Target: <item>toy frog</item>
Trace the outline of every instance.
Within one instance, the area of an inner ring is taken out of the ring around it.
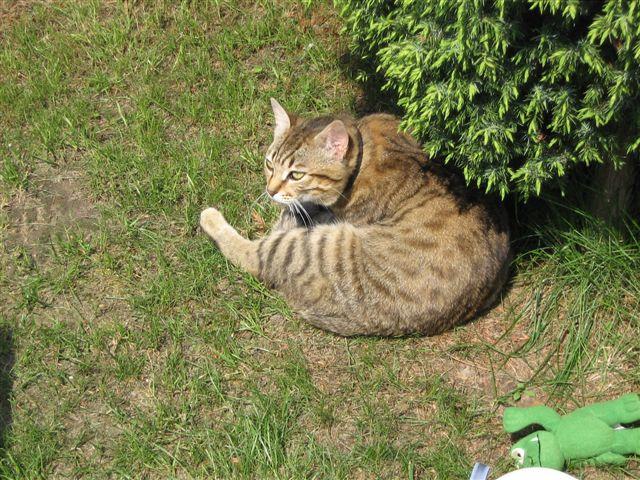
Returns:
[[[631,424],[640,421],[640,397],[636,394],[627,394],[618,399],[583,407],[563,416],[546,406],[523,408],[512,407],[505,409],[503,423],[505,430],[511,434],[533,425],[540,425],[543,429],[526,436],[516,443],[511,450],[511,455],[516,461],[519,467],[545,467],[562,470],[567,462],[596,464],[624,464],[627,460],[626,455],[635,454],[640,456],[640,428],[624,428],[621,424]]]

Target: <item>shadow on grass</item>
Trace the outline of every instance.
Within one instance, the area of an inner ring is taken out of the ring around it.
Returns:
[[[340,58],[340,66],[345,76],[351,80],[360,84],[361,92],[351,107],[352,111],[359,117],[374,113],[388,113],[393,114],[399,117],[403,116],[403,110],[398,104],[398,100],[397,96],[393,90],[383,90],[384,83],[384,79],[382,75],[375,71],[375,67],[372,62],[368,62],[363,60],[351,52],[346,52]]]
[[[13,374],[12,372],[15,361],[15,354],[12,330],[6,326],[1,326],[0,329],[0,455],[1,457],[6,447],[6,439],[12,423],[11,401],[10,403],[13,382]]]

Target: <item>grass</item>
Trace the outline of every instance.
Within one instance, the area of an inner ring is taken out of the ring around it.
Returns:
[[[278,296],[228,264],[197,228],[198,213],[214,204],[244,233],[256,237],[274,218],[274,209],[254,201],[262,190],[261,158],[271,136],[269,96],[304,114],[355,109],[362,95],[340,59],[347,43],[337,33],[340,24],[330,6],[316,3],[309,11],[292,1],[107,2],[21,2],[0,11],[0,111],[0,345],[1,478],[465,478],[476,459],[491,463],[497,473],[509,470],[508,440],[499,427],[501,405],[525,400],[554,401],[567,407],[629,391],[640,384],[638,336],[638,237],[622,243],[596,224],[548,226],[537,230],[535,246],[517,260],[515,285],[504,305],[480,321],[433,339],[341,339],[302,324]],[[638,475],[637,463],[624,470],[585,471],[591,479]]]
[[[621,232],[579,210],[555,205],[550,211],[551,220],[534,228],[528,242],[537,246],[527,248],[517,262],[522,266],[521,279],[531,285],[530,295],[516,315],[518,321],[529,320],[530,336],[515,353],[521,355],[534,354],[545,358],[536,368],[529,381],[544,378],[557,390],[565,390],[575,382],[586,381],[592,373],[604,377],[614,368],[627,369],[625,374],[637,379],[637,359],[639,343],[636,334],[640,324],[640,225],[631,217],[625,222],[626,228]]]

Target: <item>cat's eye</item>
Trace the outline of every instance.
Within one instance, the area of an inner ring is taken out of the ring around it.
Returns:
[[[303,172],[297,171],[293,171],[289,173],[289,177],[294,180],[299,180],[305,176],[305,173]]]
[[[273,169],[273,163],[269,158],[265,158],[265,164],[268,169],[271,170]]]

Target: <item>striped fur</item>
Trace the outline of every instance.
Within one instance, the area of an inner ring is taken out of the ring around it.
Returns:
[[[228,258],[283,294],[289,303],[311,324],[341,335],[373,335],[436,334],[468,320],[495,300],[506,278],[509,259],[509,233],[502,212],[492,207],[481,197],[465,188],[458,178],[437,163],[430,161],[412,137],[398,131],[398,120],[390,115],[376,114],[357,121],[340,116],[336,134],[318,144],[319,134],[337,119],[326,117],[306,121],[289,115],[289,128],[281,128],[267,153],[269,168],[265,167],[269,191],[283,201],[297,200],[310,207],[309,215],[285,209],[279,222],[268,237],[253,241],[241,237],[215,209],[204,210],[200,224]],[[340,148],[341,124],[348,134],[348,149],[338,160],[327,153],[325,146]],[[303,179],[296,181],[287,176],[287,171],[304,171]]]

